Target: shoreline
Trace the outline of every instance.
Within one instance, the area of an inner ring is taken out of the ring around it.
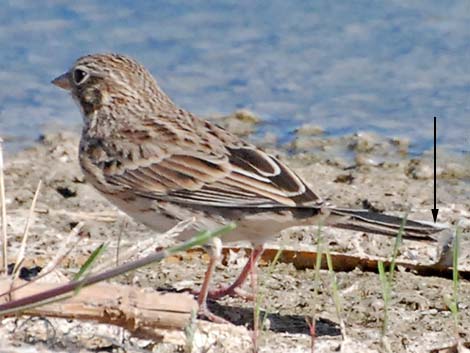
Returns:
[[[296,127],[283,132],[283,136],[276,135],[276,123],[261,118],[248,110],[242,109],[227,115],[212,115],[205,118],[223,126],[232,132],[260,146],[278,151],[288,152],[291,156],[303,153],[315,155],[319,154],[328,158],[341,158],[349,163],[353,162],[357,152],[369,154],[378,158],[378,162],[387,162],[386,158],[392,158],[388,161],[396,161],[402,159],[423,159],[433,154],[432,140],[427,148],[422,147],[416,150],[416,141],[405,136],[388,136],[372,130],[361,130],[342,133],[334,133],[324,128],[318,123],[298,123]],[[81,128],[81,121],[77,121],[76,124],[68,125],[58,121],[49,123],[34,137],[30,134],[25,136],[17,135],[0,135],[3,139],[3,149],[6,156],[12,157],[24,150],[32,147],[38,143],[43,136],[58,134],[62,131],[73,134],[80,134]],[[459,149],[443,146],[438,143],[439,160],[442,156],[445,163],[454,159],[461,163],[463,162],[468,170],[466,177],[470,180],[470,150]],[[422,146],[422,142],[417,144]]]

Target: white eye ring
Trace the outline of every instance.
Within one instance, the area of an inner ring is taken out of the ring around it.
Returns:
[[[73,80],[76,85],[78,85],[82,84],[88,79],[89,75],[85,70],[79,68],[75,68],[72,74],[72,76]]]

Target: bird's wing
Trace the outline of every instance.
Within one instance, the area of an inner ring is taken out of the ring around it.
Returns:
[[[104,169],[104,177],[106,181],[114,186],[122,187],[140,196],[158,200],[204,206],[243,208],[244,207],[275,207],[320,205],[321,201],[297,175],[275,158],[253,147],[241,146],[237,147],[224,147],[223,153],[201,153],[197,150],[185,149],[175,153],[164,153],[158,158],[150,158],[142,159],[140,163],[134,162],[127,165],[119,162],[119,167]]]

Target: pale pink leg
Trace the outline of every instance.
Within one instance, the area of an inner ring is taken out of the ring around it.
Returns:
[[[227,295],[234,296],[239,296],[243,297],[247,299],[253,300],[253,295],[248,294],[239,288],[243,285],[253,268],[255,268],[259,259],[262,254],[264,249],[262,245],[257,245],[253,250],[246,265],[244,267],[238,277],[232,285],[214,290],[208,292],[208,297],[212,299],[217,299]]]
[[[220,259],[221,253],[221,243],[216,243],[216,245],[210,254],[210,259],[201,288],[199,292],[195,292],[198,296],[199,314],[214,322],[221,323],[229,323],[226,320],[212,313],[207,306],[207,298],[219,298],[228,295],[235,295],[253,298],[253,295],[244,294],[239,287],[242,286],[250,273],[254,276],[256,276],[255,271],[258,260],[264,250],[262,246],[255,247],[250,255],[249,260],[238,277],[233,284],[225,288],[223,288],[213,291],[208,290],[215,267]],[[255,286],[256,279],[252,276],[253,282],[252,280],[253,290]]]
[[[259,325],[259,319],[261,313],[257,312],[258,306],[262,303],[258,303],[258,288],[257,267],[257,263],[252,260],[255,255],[253,251],[250,257],[251,267],[250,265],[251,282],[251,286],[253,299],[254,303],[253,312],[253,331],[252,335],[253,347],[254,347],[253,351],[258,353],[258,349]]]
[[[210,258],[208,267],[206,271],[203,283],[198,295],[199,314],[207,318],[208,320],[219,323],[229,323],[226,320],[214,314],[208,309],[207,304],[208,290],[216,264],[217,264],[220,259],[221,253],[221,243],[219,239],[215,238],[214,242],[215,246],[214,247],[209,254]]]

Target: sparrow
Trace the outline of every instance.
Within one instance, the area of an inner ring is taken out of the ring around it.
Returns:
[[[278,159],[210,121],[202,119],[174,103],[160,87],[149,71],[132,58],[118,54],[105,53],[88,55],[78,58],[68,71],[53,80],[53,84],[69,92],[82,111],[83,125],[79,147],[79,161],[86,180],[113,204],[136,220],[159,232],[164,232],[183,220],[194,217],[193,228],[182,233],[179,238],[188,238],[197,230],[214,230],[234,221],[238,228],[223,237],[223,242],[248,241],[254,246],[251,256],[236,281],[230,286],[210,291],[209,286],[213,271],[220,258],[221,241],[215,240],[209,247],[210,260],[198,299],[201,314],[214,321],[221,320],[207,309],[207,299],[236,294],[263,252],[263,244],[282,230],[293,226],[321,224],[335,227],[393,236],[397,234],[403,222],[402,218],[360,209],[341,208],[327,203],[289,167]],[[403,236],[407,238],[432,240],[432,234],[440,230],[431,224],[406,220]]]

